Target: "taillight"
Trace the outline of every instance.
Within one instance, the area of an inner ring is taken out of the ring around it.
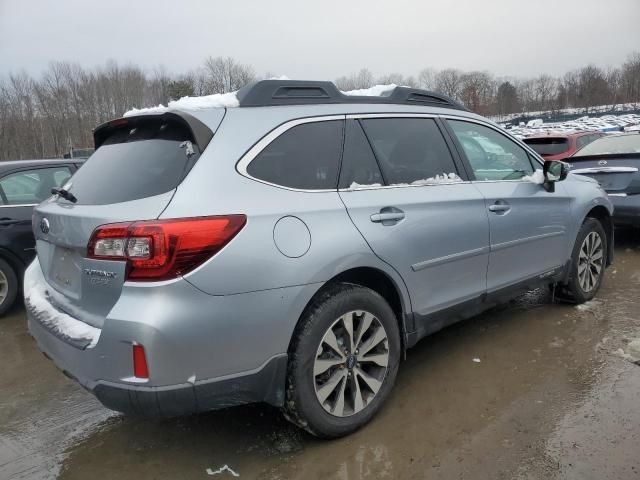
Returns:
[[[100,226],[94,231],[88,245],[88,257],[93,259],[116,260],[127,260],[126,279],[138,281],[155,281],[175,278],[192,270],[203,263],[219,251],[233,239],[246,223],[246,215],[219,216],[158,220],[111,224]]]

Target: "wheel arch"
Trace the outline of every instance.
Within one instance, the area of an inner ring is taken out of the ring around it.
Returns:
[[[0,246],[0,257],[8,263],[13,269],[20,282],[22,281],[23,274],[26,267],[21,259],[15,254],[10,250]]]
[[[612,265],[614,253],[614,227],[610,212],[607,208],[601,205],[593,207],[586,215],[585,218],[593,218],[599,221],[605,231],[607,238],[607,259],[606,266]]]
[[[398,324],[403,352],[407,347],[407,332],[413,330],[413,316],[409,298],[403,287],[386,272],[378,268],[361,266],[351,268],[337,274],[326,282],[318,289],[307,303],[298,319],[289,343],[288,351],[291,352],[299,325],[310,305],[329,288],[339,283],[349,283],[369,288],[379,294],[387,301],[394,312]]]

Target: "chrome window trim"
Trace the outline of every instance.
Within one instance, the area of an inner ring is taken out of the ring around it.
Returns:
[[[301,189],[273,183],[254,177],[247,172],[248,165],[272,142],[281,135],[290,129],[301,124],[340,120],[345,120],[345,114],[339,114],[337,115],[331,115],[301,118],[285,122],[272,130],[263,137],[246,152],[236,164],[236,171],[246,178],[268,185],[287,190],[297,192],[317,193],[336,192],[336,188],[328,189]]]
[[[34,207],[38,205],[40,203],[36,203],[32,204],[4,204],[0,205],[0,208],[15,207]]]
[[[362,186],[355,188],[317,189],[302,189],[284,186],[254,177],[247,172],[248,166],[271,142],[290,129],[301,124],[337,120],[380,118],[427,118],[432,119],[449,117],[438,114],[430,113],[360,113],[356,114],[335,114],[322,116],[301,118],[288,121],[273,129],[252,146],[240,159],[236,164],[236,172],[249,179],[278,188],[295,192],[315,193],[340,192],[351,192],[365,190],[381,190],[385,189],[431,187],[464,184],[472,184],[478,180],[462,180],[454,182],[412,185],[394,185]],[[463,116],[451,116],[452,119],[462,119],[490,127],[496,130],[492,125]],[[508,180],[516,183],[521,180]]]
[[[362,114],[347,114],[346,119],[355,119],[378,118],[436,118],[439,116],[435,114],[423,113],[364,113]]]

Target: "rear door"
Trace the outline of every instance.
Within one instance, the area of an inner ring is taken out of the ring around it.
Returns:
[[[99,225],[157,218],[169,203],[176,188],[200,156],[200,148],[189,125],[175,115],[166,114],[161,116],[133,117],[116,121],[98,134],[100,145],[95,152],[63,187],[75,197],[75,202],[56,196],[35,208],[33,225],[37,243],[37,253],[44,276],[50,286],[49,293],[52,302],[71,315],[98,328],[119,297],[125,274],[125,261],[86,259],[88,243],[93,232]],[[91,275],[92,271],[107,272],[107,275]]]
[[[353,222],[377,256],[395,268],[404,279],[410,293],[414,312],[420,317],[462,302],[480,297],[485,290],[489,235],[487,215],[481,194],[470,182],[464,181],[464,172],[458,167],[435,118],[408,118],[371,115],[347,119],[344,154],[340,180],[340,195]]]
[[[12,171],[0,177],[0,245],[18,256],[25,264],[31,261],[35,255],[35,242],[31,226],[33,207],[50,196],[52,188],[59,187],[69,179],[75,169],[72,165],[44,165],[40,167],[33,166]]]
[[[448,124],[475,177],[474,185],[483,193],[489,218],[491,235],[491,249],[487,279],[487,291],[492,292],[540,275],[549,275],[564,265],[568,259],[567,246],[571,239],[567,239],[567,227],[570,223],[570,210],[571,198],[558,182],[555,193],[549,193],[538,183],[527,177],[534,173],[534,165],[525,149],[496,129],[483,124],[457,119],[448,119]],[[541,168],[541,164],[536,164],[535,168]]]

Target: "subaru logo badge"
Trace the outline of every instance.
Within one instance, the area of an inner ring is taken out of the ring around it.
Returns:
[[[49,233],[50,229],[50,225],[49,221],[45,218],[42,218],[40,222],[40,228],[43,234],[45,234]]]
[[[598,163],[598,165],[603,166],[607,165],[608,162],[605,160],[600,160]]]

